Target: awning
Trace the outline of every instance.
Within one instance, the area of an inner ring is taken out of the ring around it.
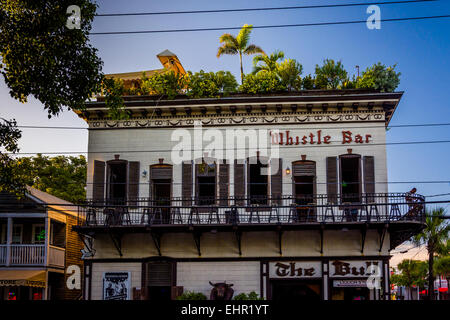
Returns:
[[[45,289],[46,283],[46,271],[37,270],[39,271],[33,270],[0,270],[0,286],[19,286],[40,287],[44,287]]]

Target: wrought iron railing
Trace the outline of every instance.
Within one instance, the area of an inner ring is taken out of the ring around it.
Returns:
[[[197,225],[256,224],[291,224],[314,223],[338,223],[361,222],[406,221],[424,222],[425,213],[425,198],[420,195],[408,195],[401,193],[379,193],[375,194],[360,194],[353,196],[361,201],[355,202],[345,202],[340,195],[317,195],[305,197],[289,197],[257,199],[259,204],[251,204],[253,199],[241,198],[212,199],[213,205],[196,205],[198,198],[181,198],[153,199],[143,198],[128,200],[89,200],[84,204],[78,206],[78,226],[143,226],[147,225],[164,226]],[[348,199],[350,195],[345,195],[344,199]]]

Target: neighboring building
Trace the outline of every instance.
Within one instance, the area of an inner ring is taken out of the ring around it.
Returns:
[[[389,251],[423,228],[424,197],[388,193],[386,150],[386,128],[403,94],[358,90],[316,90],[293,93],[254,96],[239,95],[210,99],[188,99],[180,96],[171,101],[149,96],[125,97],[125,107],[133,113],[129,120],[114,120],[107,118],[104,100],[100,97],[79,114],[89,124],[87,204],[79,207],[80,223],[75,229],[92,245],[85,250],[93,249],[85,262],[85,299],[170,299],[187,290],[201,292],[208,296],[211,289],[210,281],[232,283],[236,294],[254,291],[267,299],[390,299]],[[232,129],[241,129],[239,141],[244,142],[248,129],[261,129],[270,147],[279,146],[279,156],[272,157],[256,144],[238,150],[238,161],[224,161],[225,157],[202,149],[191,159],[179,164],[173,158],[171,150],[180,143],[171,139],[173,134],[195,135],[194,123],[201,122],[204,129],[216,129],[215,133],[226,135]],[[380,267],[380,289],[368,289],[366,283],[371,265]],[[268,168],[270,175],[265,175],[260,169]]]
[[[77,233],[71,230],[73,226],[77,224],[77,208],[70,203],[41,191],[29,187],[27,195],[19,201],[14,195],[0,194],[0,300],[42,300],[79,299],[81,295],[81,289],[69,290],[66,286],[67,277],[66,268],[71,265],[78,266],[82,273],[83,267],[81,256],[82,242]]]

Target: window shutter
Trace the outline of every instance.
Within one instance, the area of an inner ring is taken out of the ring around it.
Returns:
[[[374,157],[372,156],[364,156],[363,158],[364,172],[364,189],[366,194],[374,194],[375,192],[375,183],[374,162]],[[367,197],[367,202],[373,202],[374,196],[372,195],[366,195]]]
[[[172,300],[176,300],[177,297],[182,295],[183,293],[184,287],[182,286],[172,286],[171,289],[171,298]]]
[[[234,167],[234,190],[235,204],[240,205],[244,205],[245,190],[244,171],[244,164],[242,163],[237,163],[237,160],[235,160]]]
[[[327,194],[328,202],[331,203],[336,203],[337,197],[337,191],[338,187],[337,182],[337,157],[327,157],[326,163],[327,171]]]
[[[224,163],[220,163],[219,166],[219,204],[224,206],[228,205],[229,189],[229,164]]]
[[[192,200],[192,164],[189,162],[184,162],[182,165],[182,191],[183,205],[186,206],[190,206],[192,203],[191,198]]]
[[[281,158],[279,159],[273,159],[270,161],[278,161],[278,171],[274,174],[271,175],[271,191],[272,203],[280,205],[281,204],[282,188],[282,160]]]
[[[137,205],[137,201],[139,196],[139,189],[140,163],[135,161],[130,161],[129,164],[129,168],[128,195],[128,200],[130,205],[135,206]]]
[[[172,264],[165,262],[148,262],[147,265],[147,270],[145,279],[147,288],[149,286],[172,286]]]
[[[95,202],[103,202],[104,200],[104,196],[105,174],[105,162],[103,161],[94,160],[94,165],[93,186],[93,190],[92,197]]]

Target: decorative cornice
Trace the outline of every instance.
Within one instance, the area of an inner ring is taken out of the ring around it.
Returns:
[[[137,117],[126,120],[96,119],[92,119],[88,121],[89,129],[108,129],[147,128],[164,128],[193,127],[196,121],[207,127],[249,125],[273,125],[296,124],[331,123],[370,122],[385,122],[385,112],[381,110],[367,110],[356,112],[352,111],[332,112],[313,112],[291,113],[287,112],[277,113],[231,114],[233,113],[221,114],[202,114],[187,116],[165,116],[150,118]]]

